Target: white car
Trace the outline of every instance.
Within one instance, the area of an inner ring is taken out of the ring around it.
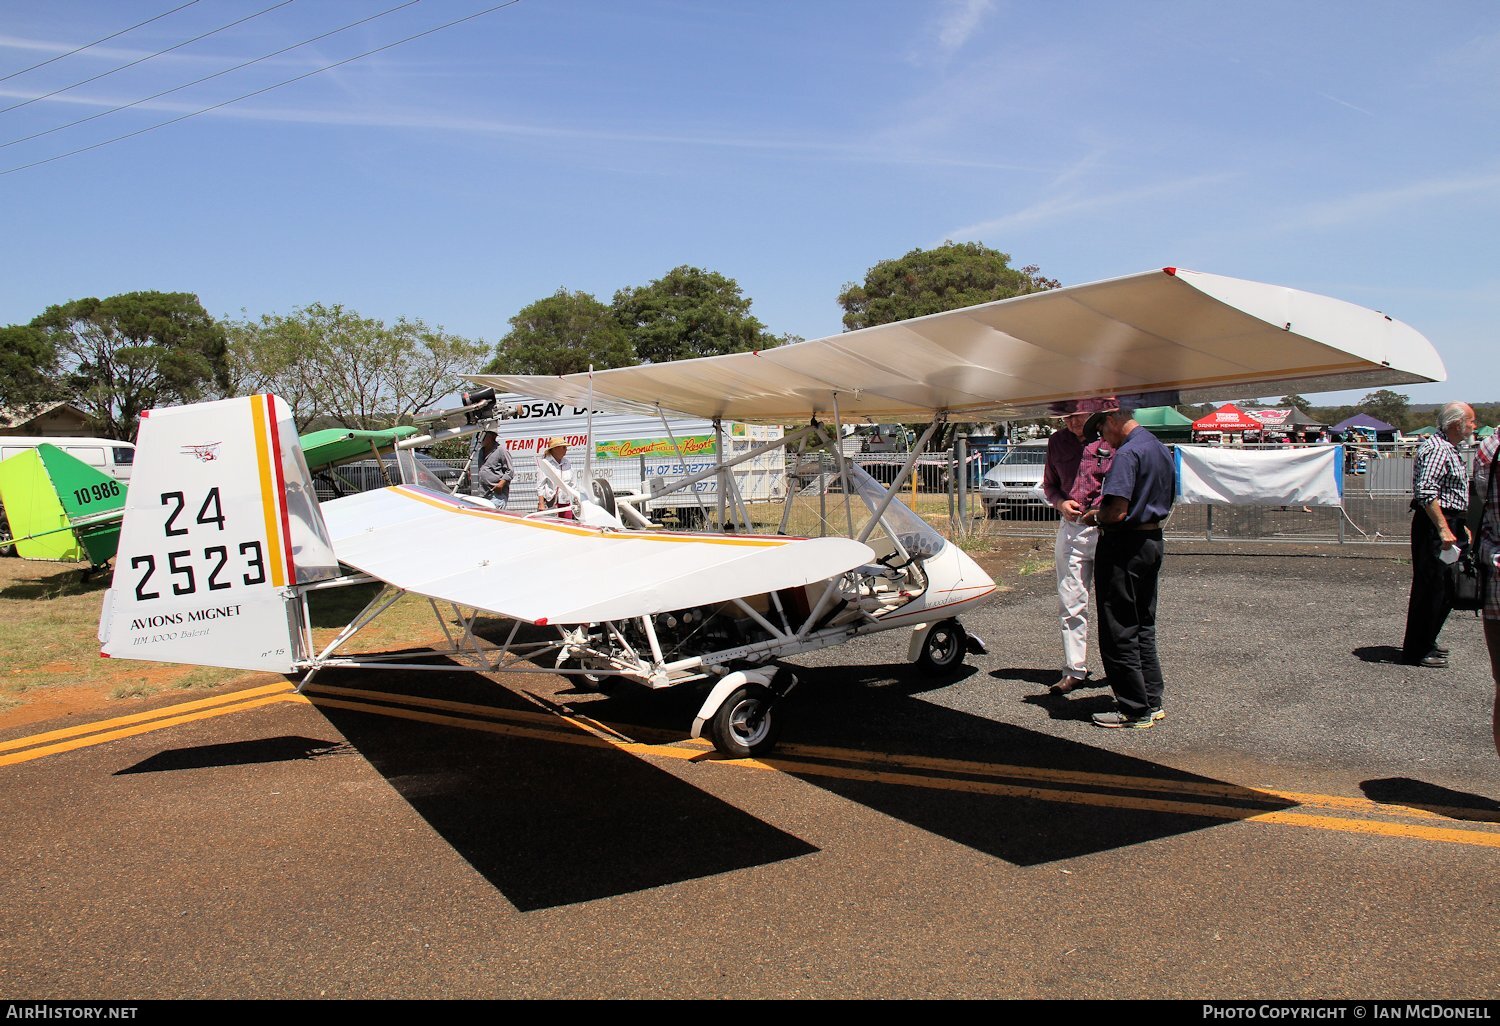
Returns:
[[[1040,487],[1046,459],[1047,440],[1041,439],[1019,444],[1008,449],[1000,461],[989,470],[981,481],[979,491],[987,517],[994,518],[1006,513],[1013,515],[1024,514],[1026,519],[1037,519],[1055,516]]]

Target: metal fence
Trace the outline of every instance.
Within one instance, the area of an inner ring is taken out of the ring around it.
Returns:
[[[1215,541],[1269,541],[1315,543],[1371,542],[1405,544],[1409,541],[1413,447],[1409,444],[1383,444],[1346,447],[1343,508],[1259,505],[1249,506],[1177,504],[1165,528],[1167,536]],[[1058,514],[1039,499],[1035,504],[985,510],[978,495],[961,496],[952,488],[956,530],[1002,537],[1048,537],[1056,531]],[[1246,449],[1281,448],[1285,446],[1250,446]]]
[[[1372,542],[1405,544],[1409,537],[1412,465],[1411,445],[1350,446],[1346,451],[1343,507],[1177,505],[1165,528],[1168,536],[1213,541],[1268,541],[1312,543]],[[970,448],[963,438],[949,450],[921,456],[903,490],[903,500],[950,537],[1042,537],[1054,534],[1059,516],[1037,496],[1035,502],[986,506],[979,486],[1010,449],[1004,443],[982,442]],[[770,487],[764,501],[749,504],[755,530],[778,530],[783,516],[780,499],[786,488],[794,493],[788,531],[802,535],[841,534],[858,512],[846,509],[831,453],[787,453],[784,479]],[[320,475],[319,494],[325,499],[386,484],[374,460],[340,466],[338,492]],[[636,460],[595,460],[591,476],[608,480],[616,492],[645,491],[649,487]],[[853,441],[846,458],[883,483],[894,481],[908,454],[859,453]],[[522,513],[536,508],[536,471],[527,461],[517,460],[508,509]],[[472,494],[466,460],[442,460],[423,456],[422,465],[464,494]],[[652,515],[667,526],[711,526],[717,519],[716,499],[709,495],[702,517],[658,509]],[[696,499],[684,495],[680,506],[697,514]],[[957,473],[961,444],[968,473]]]

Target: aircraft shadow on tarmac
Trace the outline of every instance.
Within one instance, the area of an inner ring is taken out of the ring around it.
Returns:
[[[1481,795],[1453,790],[1445,787],[1409,778],[1399,777],[1366,780],[1360,786],[1370,800],[1384,804],[1394,804],[1423,809],[1449,818],[1490,823],[1500,822],[1500,802]]]
[[[1270,795],[953,709],[917,697],[977,673],[971,667],[941,680],[904,664],[796,670],[804,680],[783,709],[784,772],[834,794],[1019,866],[1038,865],[1194,831],[1292,804]],[[606,745],[560,743],[323,704],[317,709],[348,742],[434,830],[522,912],[623,894],[812,854],[818,848],[634,755]],[[899,761],[905,756],[981,762],[986,782],[1016,783],[1028,793],[976,793],[950,787],[894,784],[888,771],[879,780],[831,776],[798,757],[799,745]],[[537,713],[537,705],[474,674],[379,674],[329,670],[317,678],[325,685],[474,703],[507,713]],[[690,686],[653,693],[627,685],[608,696],[565,691],[560,697],[599,721],[659,729],[682,738],[702,695]],[[165,752],[123,773],[321,756],[343,750],[315,738],[285,737],[256,742]],[[1006,778],[1006,767],[1150,779],[1149,789],[1125,782],[1052,782],[1057,797],[1045,798],[1048,782]],[[1015,692],[1045,676],[1040,670],[1014,669],[994,673],[996,687]],[[1066,702],[1070,715],[1084,716],[1110,705],[1105,693]],[[1214,787],[1211,800],[1185,791],[1182,812],[1170,811],[1173,785]],[[1152,808],[1112,806],[1114,798],[1147,799]],[[1215,815],[1193,814],[1210,800]]]
[[[989,794],[809,776],[808,781],[889,815],[1020,866],[1037,865],[1177,835],[1295,804],[1269,794],[1165,767],[1156,763],[946,707],[916,696],[952,684],[956,678],[933,679],[909,663],[818,669],[814,685],[798,692],[800,701],[789,729],[802,741],[821,746],[872,747],[885,753],[988,763],[993,769],[987,778],[1028,788],[1035,782],[1022,777],[1007,782],[1004,767],[1149,779],[1155,787],[1060,784],[1057,799]],[[989,674],[1006,701],[1041,705],[1052,719],[1084,719],[1115,706],[1108,690],[1079,692],[1067,700],[1018,695],[1023,688],[1055,680],[1055,672],[1013,667]],[[1166,799],[1159,804],[1183,803],[1183,812],[1111,806],[1109,795]],[[1140,740],[1149,751],[1150,732],[1117,732]],[[1212,804],[1216,815],[1193,815],[1191,807]],[[1213,787],[1213,798],[1199,797],[1194,787]]]
[[[510,736],[320,705],[319,710],[436,832],[522,912],[613,896],[802,856],[819,849],[635,756],[606,745],[582,745]],[[319,683],[476,703],[504,711],[536,713],[537,706],[473,674],[373,675],[330,671],[318,677]]]

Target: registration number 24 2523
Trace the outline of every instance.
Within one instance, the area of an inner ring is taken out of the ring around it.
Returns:
[[[161,554],[151,553],[131,557],[130,568],[136,572],[135,595],[140,602],[161,598],[168,584],[173,596],[193,595],[199,591],[212,592],[231,589],[237,585],[252,586],[264,583],[267,579],[262,542],[257,539],[241,542],[226,540],[221,544],[173,549]],[[161,492],[161,505],[167,512],[163,526],[166,539],[187,536],[190,530],[182,520],[190,506],[183,492]],[[190,522],[223,532],[227,529],[218,487],[210,488]],[[164,564],[165,575],[157,577]]]

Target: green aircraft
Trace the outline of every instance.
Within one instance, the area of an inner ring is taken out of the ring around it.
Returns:
[[[106,567],[117,549],[126,491],[124,484],[52,445],[44,443],[0,462],[0,496],[16,553],[25,558],[60,561],[90,561],[90,571]]]
[[[0,462],[0,501],[11,538],[0,540],[0,545],[13,546],[16,554],[27,559],[91,563],[84,576],[108,567],[117,550],[127,490],[126,485],[52,445],[44,443]],[[304,434],[300,440],[310,470],[316,473],[353,460],[378,457],[402,438],[417,434],[417,428],[405,426],[375,431],[331,429]]]

